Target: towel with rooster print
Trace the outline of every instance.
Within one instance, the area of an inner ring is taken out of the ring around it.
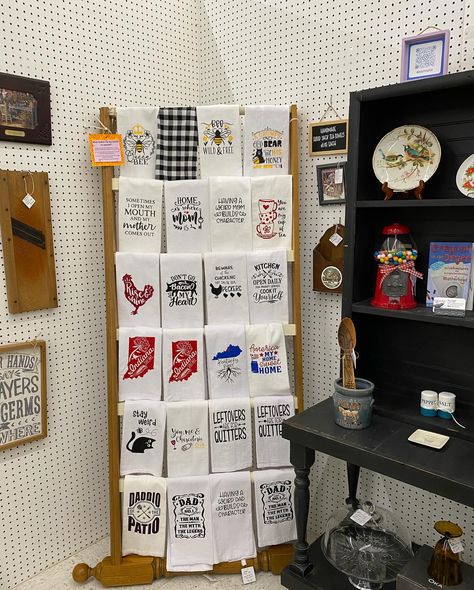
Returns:
[[[134,253],[116,252],[116,278],[117,292],[118,322],[120,327],[138,327],[142,326],[155,327],[160,327],[160,294],[159,271],[159,254],[149,253]]]
[[[250,468],[252,464],[252,432],[250,402],[250,397],[241,397],[237,398],[209,400],[209,416],[211,459],[212,472],[217,473],[237,471]]]
[[[202,328],[204,323],[203,286],[202,257],[199,253],[189,254],[161,254],[161,286],[162,320],[163,328]]]
[[[202,327],[188,329],[163,329],[163,392],[165,401],[202,400],[206,398],[205,369],[205,359]]]
[[[247,287],[246,253],[229,253],[204,253],[205,285],[207,316],[207,324],[242,323],[249,323],[249,309]]]
[[[209,399],[222,398],[231,398],[249,396],[249,384],[246,360],[246,349],[245,326],[241,324],[228,324],[224,325],[205,325],[205,330]]]
[[[140,328],[119,328],[119,400],[161,400],[162,332],[160,328],[138,327]]]

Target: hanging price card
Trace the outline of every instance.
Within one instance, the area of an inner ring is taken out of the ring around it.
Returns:
[[[89,144],[92,162],[92,166],[119,166],[124,164],[124,154],[121,134],[89,134]]]

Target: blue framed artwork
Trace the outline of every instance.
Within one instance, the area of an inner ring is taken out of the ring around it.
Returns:
[[[439,76],[447,74],[448,70],[448,63],[450,30],[438,30],[432,33],[424,34],[402,39],[401,78],[402,82]]]

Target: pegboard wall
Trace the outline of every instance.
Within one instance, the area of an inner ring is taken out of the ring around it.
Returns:
[[[474,68],[474,26],[470,25],[474,11],[474,2],[458,0],[422,0],[418,1],[356,0],[244,0],[236,2],[225,0],[202,0],[201,47],[200,100],[204,103],[276,104],[297,103],[299,116],[300,210],[302,273],[303,345],[306,407],[322,400],[332,392],[333,380],[338,374],[339,366],[336,334],[340,315],[341,295],[312,292],[312,251],[325,230],[344,216],[344,207],[336,205],[320,207],[318,203],[315,169],[316,164],[345,160],[345,156],[330,158],[312,158],[308,156],[307,124],[320,118],[332,96],[333,104],[341,117],[348,117],[349,91],[399,82],[400,42],[402,37],[419,34],[425,27],[434,25],[451,31],[449,72]],[[468,549],[463,556],[468,561],[473,561],[474,512],[466,507],[373,473],[362,471],[359,498],[369,498],[397,512],[407,524],[415,541],[433,544],[438,538],[433,529],[434,519],[445,518],[459,522],[466,535]],[[309,527],[320,534],[328,517],[347,497],[345,466],[341,461],[318,454],[312,482],[312,505]]]
[[[49,175],[59,306],[56,310],[10,315],[7,310],[3,262],[0,266],[0,343],[42,338],[48,342],[48,438],[1,452],[0,503],[0,590],[7,590],[108,534],[108,495],[105,351],[105,308],[100,171],[91,168],[86,139],[101,105],[125,106],[197,103],[199,86],[196,44],[199,20],[195,0],[166,1],[162,0],[117,0],[113,4],[92,0],[10,0],[1,7],[0,31],[3,56],[1,71],[47,80],[51,82],[53,146],[48,147],[0,142],[0,169],[47,171]]]

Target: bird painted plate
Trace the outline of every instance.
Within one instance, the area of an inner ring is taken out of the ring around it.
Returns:
[[[411,190],[418,187],[421,179],[425,182],[433,176],[439,164],[441,156],[441,148],[438,140],[434,134],[426,128],[414,125],[406,125],[397,128],[386,134],[379,142],[374,152],[372,162],[374,172],[378,180],[383,184],[387,182],[389,188],[397,192]]]
[[[457,172],[456,179],[457,188],[459,189],[461,193],[468,197],[474,198],[474,154],[472,154],[462,163]]]

